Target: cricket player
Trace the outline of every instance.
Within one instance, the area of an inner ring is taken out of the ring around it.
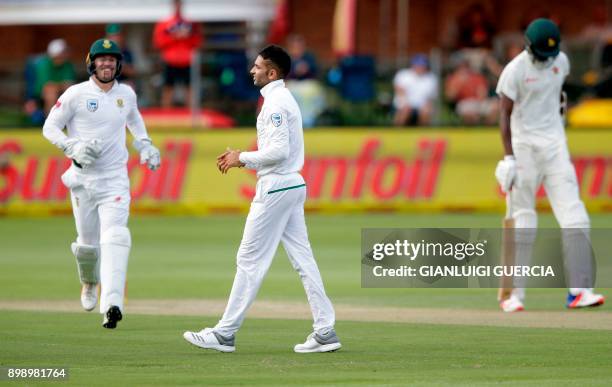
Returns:
[[[134,146],[140,153],[141,163],[146,163],[149,169],[154,170],[160,166],[160,153],[152,144],[137,106],[137,97],[131,88],[115,81],[121,70],[122,51],[115,42],[107,39],[99,39],[92,44],[86,59],[89,80],[68,88],[60,97],[51,111],[43,127],[43,135],[73,161],[72,165],[62,176],[62,182],[70,189],[77,234],[76,240],[71,247],[76,259],[79,276],[82,285],[81,302],[84,309],[91,312],[98,302],[97,284],[101,283],[100,311],[103,315],[103,327],[113,329],[122,318],[125,282],[129,254],[131,246],[131,235],[127,226],[130,202],[129,180],[127,170],[126,125],[134,137]]]
[[[199,347],[224,352],[235,352],[235,335],[241,326],[248,308],[253,302],[281,241],[293,266],[300,276],[312,311],[314,332],[309,335],[305,342],[294,347],[295,352],[301,353],[334,351],[340,349],[341,344],[334,330],[335,314],[333,307],[325,292],[323,284],[308,238],[304,215],[304,204],[306,196],[305,182],[300,173],[304,162],[304,144],[301,112],[294,98],[285,86],[284,80],[291,68],[291,57],[280,47],[272,45],[260,51],[250,72],[256,86],[260,87],[264,102],[257,120],[257,151],[245,152],[229,149],[218,157],[217,166],[224,175],[233,167],[245,167],[257,171],[256,193],[251,205],[237,257],[237,270],[224,315],[214,328],[206,328],[198,332],[185,332],[183,336],[188,342]]]
[[[563,82],[571,69],[567,56],[559,50],[560,33],[556,24],[547,19],[535,19],[525,31],[526,48],[504,68],[497,86],[497,92],[501,100],[500,126],[505,156],[497,165],[495,175],[503,191],[510,196],[514,221],[516,226],[515,234],[516,264],[529,265],[537,226],[535,207],[537,188],[543,183],[555,216],[562,230],[565,264],[569,286],[567,308],[579,308],[604,304],[604,296],[592,292],[594,280],[590,242],[590,221],[584,205],[579,196],[579,189],[575,171],[569,155],[560,107]],[[525,292],[523,280],[515,279],[515,288],[509,298],[499,301],[503,311],[512,312],[523,310]]]

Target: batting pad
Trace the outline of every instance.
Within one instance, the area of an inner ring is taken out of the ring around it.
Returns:
[[[129,254],[131,246],[131,236],[128,228],[120,226],[116,226],[110,228],[101,234],[101,265],[100,269],[101,277],[101,289],[100,312],[105,313],[110,306],[117,306],[123,311],[125,284]]]
[[[90,283],[97,284],[99,281],[99,250],[98,246],[79,244],[75,242],[71,244],[71,249],[76,259],[79,278],[81,283]]]

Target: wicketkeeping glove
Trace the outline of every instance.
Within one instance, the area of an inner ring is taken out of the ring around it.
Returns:
[[[63,145],[63,150],[66,156],[72,159],[80,166],[84,168],[90,165],[100,156],[101,150],[101,143],[99,139],[94,139],[87,141],[80,140],[76,138],[68,138]]]
[[[136,150],[140,153],[140,163],[145,164],[146,162],[148,168],[153,171],[159,168],[161,163],[160,154],[159,150],[154,146],[152,145],[152,141],[149,139],[143,139],[139,140],[134,140],[133,145]]]
[[[517,183],[518,179],[516,168],[516,164],[515,157],[511,155],[506,155],[504,159],[498,162],[495,172],[495,176],[503,192],[506,193]]]

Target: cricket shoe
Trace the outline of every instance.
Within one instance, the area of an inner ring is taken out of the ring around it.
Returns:
[[[334,330],[331,329],[323,333],[314,332],[309,335],[304,343],[295,345],[294,352],[299,353],[312,353],[333,352],[339,350],[342,346]]]
[[[515,312],[524,311],[524,306],[520,299],[516,296],[512,294],[509,298],[504,300],[500,302],[500,308],[505,312],[510,313]]]
[[[97,284],[91,283],[83,283],[81,293],[81,304],[84,310],[88,311],[92,311],[96,307],[98,300]]]
[[[206,349],[211,349],[227,353],[235,351],[235,336],[226,337],[217,333],[211,328],[206,328],[198,332],[185,331],[183,335],[184,339],[195,346]]]
[[[566,308],[574,309],[588,307],[594,307],[598,306],[603,305],[605,301],[605,296],[598,294],[594,294],[591,289],[586,289],[575,295],[570,294],[572,293],[568,293],[567,300]]]
[[[112,329],[116,328],[118,322],[122,320],[122,314],[120,308],[117,306],[111,306],[105,314],[102,326],[108,329]]]

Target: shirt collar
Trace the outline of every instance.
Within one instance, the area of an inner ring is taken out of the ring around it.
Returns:
[[[104,90],[99,87],[97,83],[93,80],[93,76],[92,75],[89,79],[89,82],[92,87],[97,91],[104,93],[106,93]],[[116,79],[113,82],[113,86],[107,91],[110,92],[116,87],[118,83]]]
[[[266,98],[274,89],[282,87],[286,87],[283,79],[278,79],[280,80],[276,80],[269,83],[265,86],[261,88],[260,92],[263,97]]]

